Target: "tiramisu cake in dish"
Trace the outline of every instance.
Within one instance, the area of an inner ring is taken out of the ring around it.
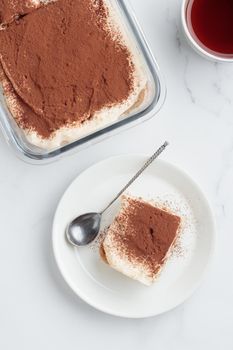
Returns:
[[[0,58],[1,72],[0,77],[7,105],[12,115],[30,143],[45,149],[53,149],[81,138],[114,123],[133,108],[139,108],[147,92],[147,79],[142,61],[124,26],[119,20],[114,9],[113,2],[109,0],[56,0],[52,1],[32,0],[0,0]]]
[[[146,285],[150,285],[154,282],[170,253],[177,239],[181,222],[180,217],[159,208],[139,198],[135,198],[127,196],[122,197],[121,209],[118,215],[108,229],[100,250],[101,256],[111,267],[129,277]]]

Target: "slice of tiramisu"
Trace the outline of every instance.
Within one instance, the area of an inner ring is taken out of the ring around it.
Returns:
[[[101,257],[113,268],[127,276],[140,282],[146,285],[150,285],[153,283],[169,255],[171,249],[176,241],[178,234],[181,221],[180,217],[170,213],[140,199],[124,196],[122,199],[122,205],[119,214],[109,228],[107,232],[101,248]]]

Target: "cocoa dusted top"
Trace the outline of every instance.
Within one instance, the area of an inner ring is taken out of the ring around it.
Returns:
[[[31,12],[37,8],[41,5],[43,5],[40,0],[0,0],[0,26],[6,26],[10,24],[13,21],[21,16],[25,15]]]
[[[108,11],[104,4],[103,0],[58,0],[29,13],[23,7],[20,11],[21,17],[9,24],[5,29],[0,31],[0,60],[5,74],[10,83],[10,88],[17,96],[19,105],[22,112],[14,117],[23,128],[35,131],[43,138],[49,138],[52,133],[64,126],[81,123],[92,117],[94,113],[105,107],[112,106],[122,102],[128,98],[133,88],[133,73],[134,69],[129,50],[122,43],[117,33],[113,33],[108,22]],[[2,19],[9,16],[4,12],[5,4],[13,2],[9,1],[0,1],[4,5],[1,13]]]
[[[164,210],[157,208],[152,205],[141,200],[130,198],[128,200],[128,204],[125,210],[117,218],[119,226],[123,228],[115,233],[115,237],[118,242],[118,245],[123,254],[134,261],[142,262],[154,273],[158,266],[163,264],[169,250],[176,238],[181,221],[180,217],[172,214]]]

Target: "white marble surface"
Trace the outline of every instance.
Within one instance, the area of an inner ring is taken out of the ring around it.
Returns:
[[[181,35],[179,20],[181,0],[132,0],[132,4],[165,76],[168,92],[166,103],[157,117],[142,125],[59,162],[50,165],[38,167],[26,164],[16,158],[0,136],[0,230],[1,234],[0,253],[0,274],[1,278],[0,299],[0,350],[80,349],[146,349],[213,350],[218,349],[231,350],[233,346],[233,279],[232,275],[233,257],[233,218],[232,214],[233,202],[233,64],[215,64],[204,60],[190,49]],[[60,276],[53,258],[51,246],[51,225],[56,204],[69,183],[79,172],[96,161],[118,153],[139,152],[150,152],[165,139],[171,140],[172,145],[164,157],[184,168],[199,182],[213,206],[218,226],[218,243],[214,261],[210,273],[194,296],[183,305],[168,313],[155,318],[144,320],[128,320],[115,318],[95,311],[73,295]]]

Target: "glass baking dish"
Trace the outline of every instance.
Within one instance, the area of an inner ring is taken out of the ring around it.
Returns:
[[[136,19],[132,9],[127,0],[111,0],[111,3],[122,24],[122,28],[130,38],[142,61],[147,80],[147,92],[144,96],[141,104],[122,116],[115,122],[97,130],[73,142],[54,149],[48,149],[40,148],[32,144],[27,140],[23,131],[17,124],[7,107],[1,86],[0,89],[0,125],[7,142],[12,145],[15,151],[23,160],[30,161],[34,163],[42,163],[57,159],[61,157],[89,146],[123,130],[140,123],[157,114],[164,102],[166,94],[166,89],[160,73],[159,68],[150,50],[140,27]]]

